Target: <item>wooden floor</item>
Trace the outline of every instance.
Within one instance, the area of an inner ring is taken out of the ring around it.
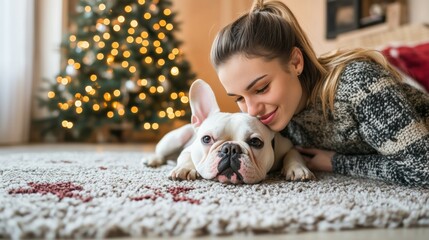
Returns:
[[[429,226],[424,228],[388,229],[365,229],[330,232],[312,232],[281,234],[265,234],[249,236],[237,235],[239,236],[211,237],[205,237],[193,238],[199,240],[218,239],[231,240],[229,239],[239,240],[244,239],[249,240],[282,239],[311,240],[356,240],[360,239],[367,240],[382,240],[386,239],[397,240],[424,240],[429,239]],[[122,151],[127,152],[151,152],[155,149],[155,144],[77,144],[32,144],[28,145],[0,146],[0,155],[13,153],[32,152],[51,152],[68,151],[91,152]],[[174,239],[191,239],[187,237],[188,238],[171,238]],[[121,238],[124,239],[132,239],[130,238]],[[158,238],[162,240],[166,238]]]

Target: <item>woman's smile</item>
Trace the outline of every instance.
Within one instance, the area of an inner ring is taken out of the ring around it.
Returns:
[[[278,108],[275,109],[275,110],[269,113],[259,117],[259,119],[263,124],[268,125],[273,121],[276,115],[277,110]]]

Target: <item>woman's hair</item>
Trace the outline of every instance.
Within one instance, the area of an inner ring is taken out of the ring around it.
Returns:
[[[300,49],[302,53],[304,61],[303,71],[299,77],[302,87],[310,96],[309,101],[314,103],[319,96],[322,102],[323,111],[326,115],[327,108],[333,111],[334,98],[338,80],[347,63],[354,60],[368,60],[375,61],[394,73],[394,76],[400,76],[389,65],[379,51],[371,50],[358,49],[346,51],[337,51],[318,58],[315,53],[308,39],[291,10],[283,3],[279,1],[272,1],[256,0],[253,5],[250,12],[243,15],[236,20],[219,31],[213,43],[211,51],[211,62],[216,69],[232,57],[238,54],[242,54],[249,58],[258,57],[262,57],[268,60],[278,59],[284,63],[289,63],[292,50],[296,47]]]

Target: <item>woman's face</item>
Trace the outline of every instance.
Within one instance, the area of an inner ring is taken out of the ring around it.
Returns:
[[[235,100],[242,111],[259,118],[261,122],[269,127],[272,131],[280,131],[285,128],[293,116],[305,107],[306,97],[303,97],[303,91],[298,76],[302,69],[302,64],[294,64],[292,59],[286,67],[279,59],[267,60],[261,57],[250,58],[237,54],[217,68],[220,80],[228,95]]]

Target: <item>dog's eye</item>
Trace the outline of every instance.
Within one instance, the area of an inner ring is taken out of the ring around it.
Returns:
[[[212,140],[211,136],[207,135],[206,135],[201,138],[201,142],[204,144],[209,144],[213,141]]]
[[[251,138],[248,142],[248,144],[252,147],[257,148],[255,149],[259,149],[263,148],[264,144],[264,142],[258,138],[254,137],[255,138]]]

